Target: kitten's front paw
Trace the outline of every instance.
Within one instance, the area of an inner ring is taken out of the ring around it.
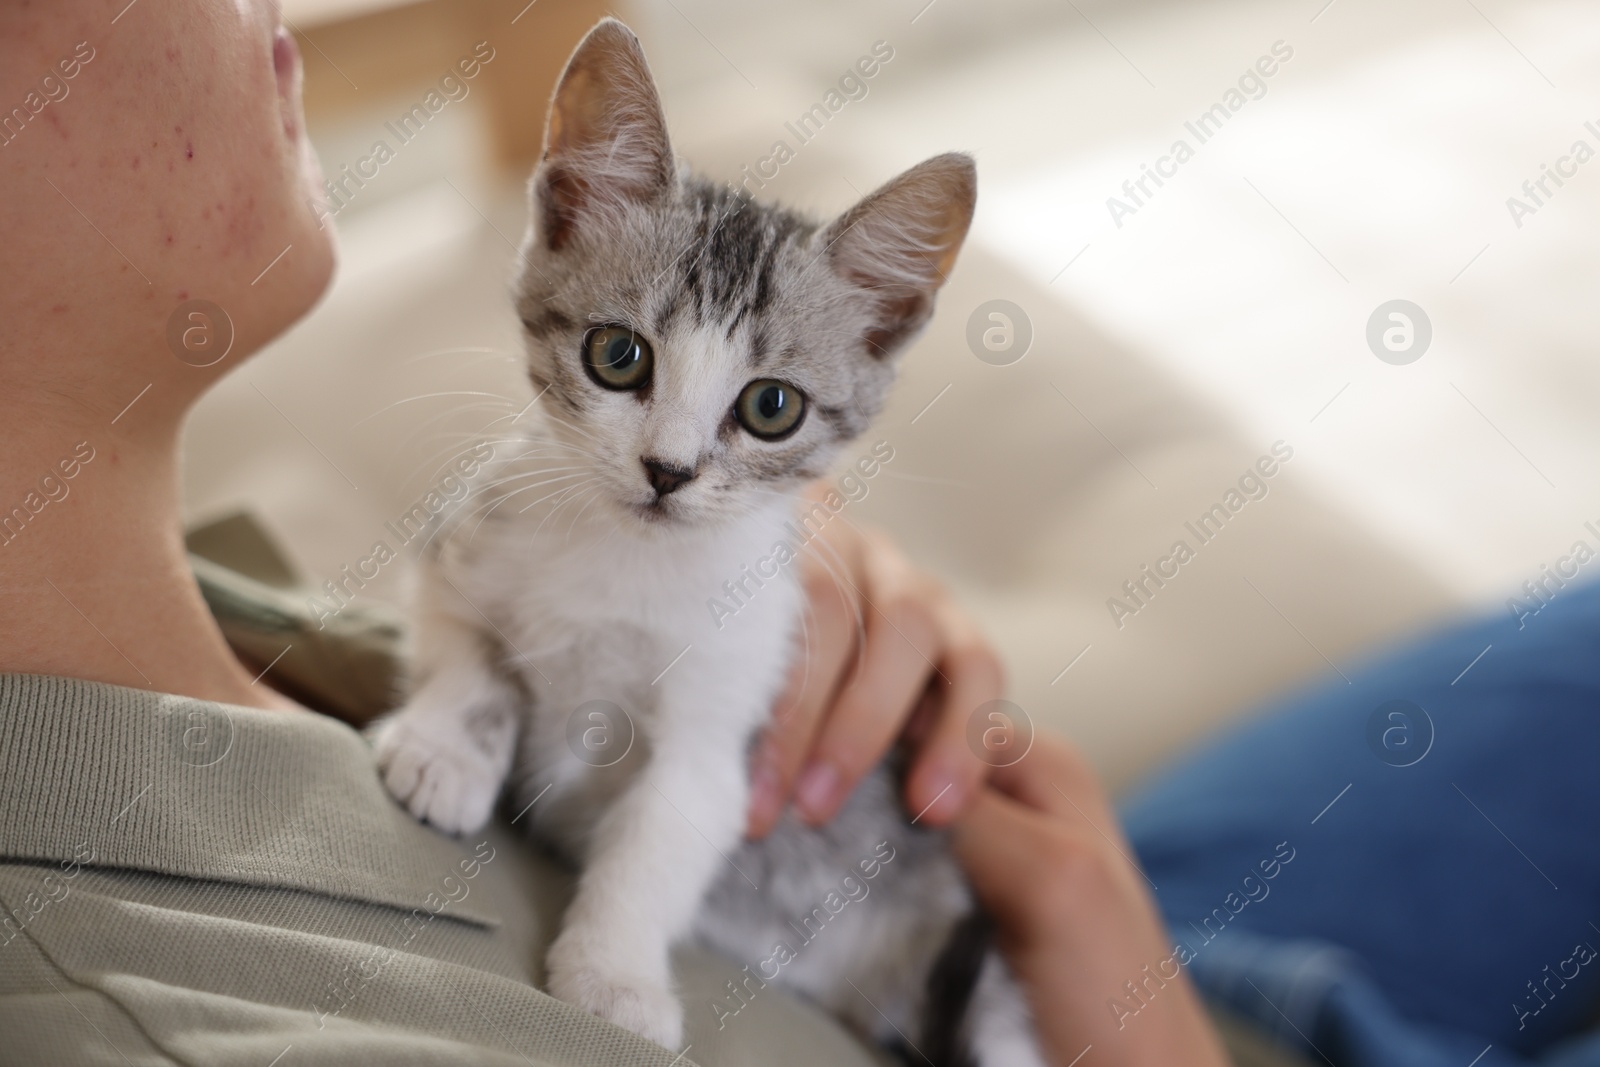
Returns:
[[[635,973],[624,973],[593,965],[578,958],[558,939],[547,958],[549,992],[559,999],[610,1021],[666,1048],[676,1050],[682,1044],[683,1014],[681,1005],[667,984]]]
[[[476,831],[488,821],[499,792],[503,769],[462,733],[427,729],[402,712],[379,725],[373,739],[378,766],[388,790],[418,818],[448,833],[458,835]]]

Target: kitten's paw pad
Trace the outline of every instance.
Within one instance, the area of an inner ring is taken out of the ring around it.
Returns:
[[[466,737],[420,728],[401,714],[380,725],[373,738],[378,767],[388,790],[417,817],[446,832],[457,835],[476,831],[487,822],[498,797],[501,773],[495,762]]]
[[[551,994],[559,999],[610,1021],[666,1048],[676,1050],[681,1046],[683,1030],[682,1006],[668,985],[637,976],[607,973],[592,967],[557,966],[552,962],[549,984]]]

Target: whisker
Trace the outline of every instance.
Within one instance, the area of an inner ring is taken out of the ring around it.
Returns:
[[[483,514],[468,539],[469,543],[474,540],[478,531],[494,512],[502,505],[520,494],[540,488],[547,485],[582,477],[583,473],[559,475],[540,482],[531,483],[520,487],[515,490],[496,499],[493,503]]]
[[[438,535],[446,530],[456,530],[486,504],[483,492],[475,492],[462,502],[462,505],[449,515],[447,520],[438,522],[435,529],[418,550],[420,552],[426,549]],[[503,496],[493,502],[474,528],[468,539],[469,544],[474,540],[478,531],[493,511],[506,501],[522,492],[538,488],[538,483],[521,488]],[[580,475],[564,475],[551,481],[565,480]]]
[[[495,495],[494,490],[508,483],[513,479],[498,481],[474,488],[473,492],[453,514],[452,518],[457,526],[487,506],[490,512],[519,493],[559,481],[581,476],[580,474],[564,474],[541,482],[523,486],[509,493]],[[532,474],[543,474],[549,472],[528,472]],[[487,512],[478,524],[488,517]],[[478,527],[474,527],[475,534]]]
[[[434,472],[429,481],[430,485],[438,481],[447,466],[472,450],[471,446],[454,445],[434,450],[407,473],[401,484],[409,484],[426,467],[434,464]],[[461,439],[470,441],[475,444],[482,443],[496,444],[505,443],[520,443],[524,438],[485,439],[476,434],[462,433],[442,436],[457,436]],[[442,461],[438,460],[441,455],[445,457]]]
[[[508,405],[514,403],[510,399],[499,394],[478,391],[456,390],[454,391],[441,391],[405,398],[388,405],[352,424],[352,428],[359,426],[378,416],[405,404],[417,402],[424,400],[450,396],[474,396],[498,400]]]
[[[602,446],[606,443],[601,441],[592,434],[573,423],[563,420],[551,413],[547,409],[544,416],[554,424],[565,427]]]
[[[443,436],[459,435],[463,438],[475,438],[483,435],[486,428],[481,426],[475,430],[469,431],[460,429],[444,428],[430,434],[424,432],[438,423],[486,409],[495,410],[495,406],[484,403],[478,403],[455,407],[423,420],[411,427],[409,432],[401,440],[402,447],[409,450],[418,444],[433,440]]]
[[[858,672],[861,668],[865,652],[866,638],[865,617],[858,599],[850,595],[844,586],[848,583],[853,591],[854,585],[843,578],[841,572],[849,569],[832,546],[820,538],[816,538],[802,547],[802,552],[816,544],[820,547],[813,556],[832,580],[845,603],[851,607],[854,617],[856,636],[856,653],[852,673]],[[821,553],[825,549],[839,565],[838,571]],[[860,599],[865,600],[864,594]]]
[[[570,465],[559,467],[541,467],[513,474],[487,482],[478,491],[487,492],[498,487],[511,484],[522,479],[541,476],[566,471],[591,469],[586,465]]]
[[[550,521],[559,511],[563,505],[572,499],[577,493],[587,487],[586,483],[579,484],[560,491],[552,496],[559,497],[535,528],[530,539],[536,539],[546,523]]]
[[[485,503],[491,498],[497,506],[517,493],[530,489],[583,475],[590,468],[579,466],[535,470],[514,475],[485,484],[478,492],[480,502]],[[530,478],[541,479],[518,487],[510,493],[496,494],[495,491],[515,484]]]
[[[575,515],[570,525],[564,540],[569,541],[578,521],[582,516],[595,501],[599,499],[599,492],[594,492],[583,506]],[[600,488],[598,481],[595,488]]]

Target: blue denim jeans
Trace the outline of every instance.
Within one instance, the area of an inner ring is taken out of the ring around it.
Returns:
[[[1600,1004],[1600,586],[1568,585],[1535,614],[1514,618],[1509,611],[1435,635],[1285,701],[1138,789],[1121,808],[1129,835],[1156,892],[1174,943],[1174,957],[1108,997],[1107,1009],[1128,1027],[1137,1026],[1139,1009],[1159,994],[1160,974],[1184,965],[1207,996],[1316,1063],[1458,1067],[1522,1064],[1600,1065],[1600,1037],[1590,1037]]]

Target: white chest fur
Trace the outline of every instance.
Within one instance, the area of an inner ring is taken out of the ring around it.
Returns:
[[[737,614],[719,616],[710,605],[750,562],[768,556],[786,533],[793,502],[776,494],[769,505],[716,526],[645,527],[581,510],[570,519],[556,506],[454,523],[419,570],[414,658],[421,680],[405,706],[378,729],[374,745],[388,786],[415,813],[451,833],[474,831],[486,821],[508,776],[534,803],[528,823],[582,861],[581,885],[547,961],[552,992],[670,1046],[678,1041],[682,1013],[671,992],[667,949],[690,929],[705,891],[742,835],[747,797],[746,745],[777,699],[793,649],[802,598],[792,564],[756,584],[746,581]],[[632,736],[627,759],[599,767],[573,742],[589,724],[582,710],[596,701],[618,708]],[[485,486],[517,475],[510,463],[485,472]]]
[[[575,522],[535,511],[476,527],[465,523],[441,552],[440,573],[476,609],[500,644],[504,667],[516,673],[528,697],[513,774],[520,806],[540,796],[528,819],[535,832],[577,857],[583,855],[597,823],[646,762],[662,748],[679,749],[711,779],[727,776],[728,768],[710,766],[733,748],[741,750],[733,769],[743,770],[743,743],[765,719],[782,685],[792,654],[801,601],[793,563],[768,579],[743,577],[743,562],[770,556],[775,543],[785,539],[793,505],[781,499],[770,508],[714,529],[638,531],[590,515]],[[727,604],[727,583],[737,582],[738,612],[713,612],[712,600]]]

